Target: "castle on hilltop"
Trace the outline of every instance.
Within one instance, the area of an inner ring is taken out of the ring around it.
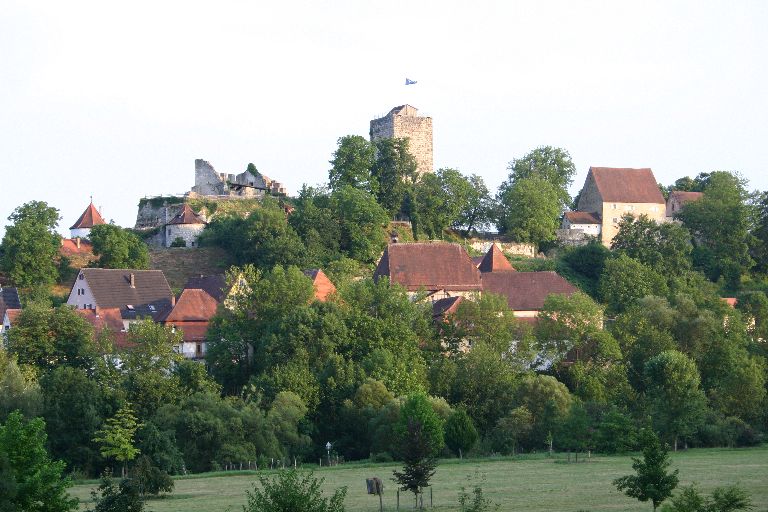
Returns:
[[[192,197],[204,196],[227,197],[261,198],[266,195],[285,196],[287,192],[283,184],[261,174],[254,168],[239,174],[218,173],[210,163],[202,159],[195,159],[195,183],[188,195]]]
[[[433,146],[432,117],[418,116],[418,109],[407,104],[393,108],[386,116],[370,121],[370,141],[374,141],[386,138],[409,138],[409,151],[414,157],[417,163],[417,171],[421,174],[428,172],[433,172]]]

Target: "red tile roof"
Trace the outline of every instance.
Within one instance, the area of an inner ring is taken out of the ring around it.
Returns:
[[[599,214],[592,213],[588,212],[576,211],[569,211],[564,214],[566,219],[572,224],[599,224],[601,223]]]
[[[389,244],[378,264],[374,276],[375,280],[385,275],[393,283],[403,286],[409,291],[430,290],[468,291],[482,290],[480,273],[465,250],[461,245],[452,243],[394,243]]]
[[[722,301],[726,302],[729,306],[734,307],[735,307],[738,302],[737,298],[727,297],[729,298],[721,298]]]
[[[91,228],[97,225],[106,224],[99,212],[91,202],[84,212],[70,229],[85,228]]]
[[[59,249],[59,254],[63,256],[84,255],[93,255],[93,247],[91,243],[81,239],[78,248],[78,243],[76,239],[62,239],[60,248]]]
[[[503,253],[494,242],[478,266],[478,267],[481,272],[498,272],[515,271],[514,267],[511,264]]]
[[[665,200],[650,168],[633,169],[629,168],[590,167],[590,172],[604,202],[633,203],[647,203],[664,204]]]
[[[551,271],[541,272],[494,272],[482,274],[483,291],[505,296],[511,309],[515,311],[536,311],[541,310],[548,295],[553,294],[563,294],[570,295],[579,290],[556,273]]]
[[[174,323],[174,326],[178,329],[182,331],[182,335],[183,341],[188,342],[205,341],[207,332],[209,326],[209,322],[194,322],[182,322]]]
[[[166,323],[187,322],[206,322],[212,318],[215,314],[217,309],[218,303],[210,294],[201,289],[184,289],[174,307],[162,321]]]
[[[22,309],[6,309],[3,316],[7,315],[11,326],[15,323],[22,311]],[[2,319],[0,319],[1,323]]]
[[[167,224],[206,224],[206,222],[197,214],[193,211],[189,205],[185,203],[182,208],[182,210]]]
[[[681,205],[689,202],[698,200],[702,198],[704,194],[702,192],[680,191],[672,191],[669,197],[669,201],[672,201],[674,199]]]
[[[95,309],[76,309],[75,311],[93,326],[95,334],[100,333],[103,329],[107,329],[112,334],[115,347],[120,348],[124,348],[134,346],[127,341],[127,334],[124,329],[120,308],[97,308]]]
[[[310,269],[304,271],[304,274],[308,276],[312,280],[315,293],[315,299],[325,303],[329,296],[337,290],[335,286],[321,269]]]

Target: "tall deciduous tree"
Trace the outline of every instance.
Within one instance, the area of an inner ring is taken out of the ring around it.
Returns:
[[[345,186],[334,191],[330,198],[330,206],[338,225],[340,232],[340,249],[346,256],[364,263],[374,263],[383,250],[387,241],[384,227],[388,222],[387,212],[378,204],[373,196],[363,190],[350,186]]]
[[[630,215],[623,216],[619,224],[619,230],[612,242],[611,247],[615,253],[625,254],[664,275],[678,275],[689,270],[691,266],[691,255],[692,247],[690,235],[685,228],[674,223],[657,223],[643,214],[636,218]]]
[[[99,257],[98,266],[102,268],[119,269],[147,269],[149,265],[149,252],[146,244],[133,233],[113,224],[104,224],[92,227],[89,238],[93,245],[94,254]]]
[[[535,175],[502,184],[497,197],[498,208],[497,217],[497,226],[500,232],[520,242],[528,242],[539,244],[555,239],[555,232],[558,226],[559,218],[562,210],[560,193],[557,186],[543,178]]]
[[[413,185],[417,178],[417,164],[415,159],[409,151],[409,143],[407,138],[386,138],[378,140],[374,143],[376,148],[376,157],[371,174],[377,185],[376,196],[379,203],[392,217],[402,212],[404,200],[408,191],[412,189]]]
[[[126,468],[127,462],[134,459],[141,451],[136,447],[134,437],[137,430],[142,426],[134,414],[130,404],[126,404],[118,410],[114,417],[108,418],[102,429],[97,432],[93,440],[101,445],[101,454],[105,457],[113,458],[117,461],[122,463],[122,476],[125,477],[127,473]]]
[[[645,366],[645,374],[647,382],[647,394],[650,404],[653,423],[667,437],[673,439],[675,450],[680,437],[688,437],[694,433],[703,420],[706,406],[706,397],[700,386],[700,376],[694,362],[684,354],[674,350],[668,350],[650,359]]]
[[[461,458],[463,454],[472,448],[477,441],[479,436],[470,417],[463,408],[458,408],[447,420],[445,426],[445,441],[449,448]]]
[[[695,266],[705,272],[710,279],[716,280],[723,276],[731,287],[737,286],[739,276],[754,264],[749,254],[751,211],[747,203],[748,195],[743,178],[727,172],[719,171],[708,174],[704,182],[703,189],[704,195],[702,199],[686,203],[676,215],[692,233],[695,246],[693,253]]]
[[[634,458],[632,466],[637,473],[616,479],[613,483],[618,489],[626,494],[643,502],[651,501],[654,512],[662,502],[671,496],[678,483],[678,470],[667,472],[670,465],[667,450],[651,430],[642,430],[641,435],[641,445],[644,459]]]
[[[348,135],[337,139],[338,146],[330,162],[332,166],[329,172],[329,184],[332,191],[348,186],[363,190],[375,196],[378,192],[378,181],[372,178],[371,172],[376,159],[376,146],[365,138],[357,135]]]
[[[569,207],[571,199],[568,193],[568,188],[573,181],[576,170],[569,153],[563,149],[550,146],[543,146],[533,150],[522,158],[512,160],[508,168],[510,172],[507,182],[503,183],[501,188],[507,188],[521,180],[532,178],[539,178],[553,186],[556,192],[559,209],[561,211]]]
[[[64,512],[77,510],[78,500],[67,495],[66,489],[72,485],[68,478],[63,477],[65,465],[62,461],[52,461],[45,448],[46,440],[44,420],[37,418],[26,423],[19,411],[10,414],[5,424],[0,423],[0,491],[0,509],[11,511],[49,511]]]
[[[59,210],[41,201],[32,201],[17,207],[7,219],[13,223],[8,225],[0,247],[0,270],[4,271],[17,286],[25,288],[46,287],[55,283],[59,276],[56,262],[60,237],[54,232],[59,220]]]
[[[599,282],[599,293],[606,304],[609,313],[618,313],[623,311],[637,300],[650,295],[665,296],[668,291],[665,277],[642,263],[621,253],[618,257],[607,260]]]

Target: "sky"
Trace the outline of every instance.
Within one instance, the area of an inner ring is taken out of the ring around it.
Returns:
[[[659,183],[670,184],[680,177],[715,170],[739,171],[754,189],[768,190],[768,2],[760,1],[393,1],[155,1],[112,2],[0,0],[0,236],[14,207],[32,200],[45,201],[61,211],[60,233],[66,234],[92,197],[106,219],[126,227],[133,227],[140,197],[184,193],[194,184],[194,159],[203,157],[220,172],[241,173],[249,162],[294,193],[304,184],[324,184],[338,137],[350,134],[368,135],[369,121],[406,102],[433,118],[434,168],[449,167],[481,175],[493,191],[506,177],[508,163],[542,144],[566,148],[578,169],[571,193],[579,190],[590,166],[651,167]],[[419,82],[405,87],[405,77]]]

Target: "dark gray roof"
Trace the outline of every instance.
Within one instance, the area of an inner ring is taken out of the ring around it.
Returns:
[[[83,275],[94,296],[96,306],[103,308],[120,308],[122,317],[126,319],[134,319],[147,316],[157,319],[166,313],[172,306],[172,300],[173,294],[162,271],[155,270],[110,269],[88,268],[80,269],[79,275]],[[131,275],[133,276],[135,286],[131,287]]]
[[[12,287],[0,287],[0,323],[2,323],[2,319],[7,309],[21,309],[21,305],[17,289]]]
[[[226,294],[226,283],[224,275],[213,275],[207,276],[201,275],[199,276],[189,278],[184,287],[184,289],[200,289],[206,292],[219,302],[222,302]]]

